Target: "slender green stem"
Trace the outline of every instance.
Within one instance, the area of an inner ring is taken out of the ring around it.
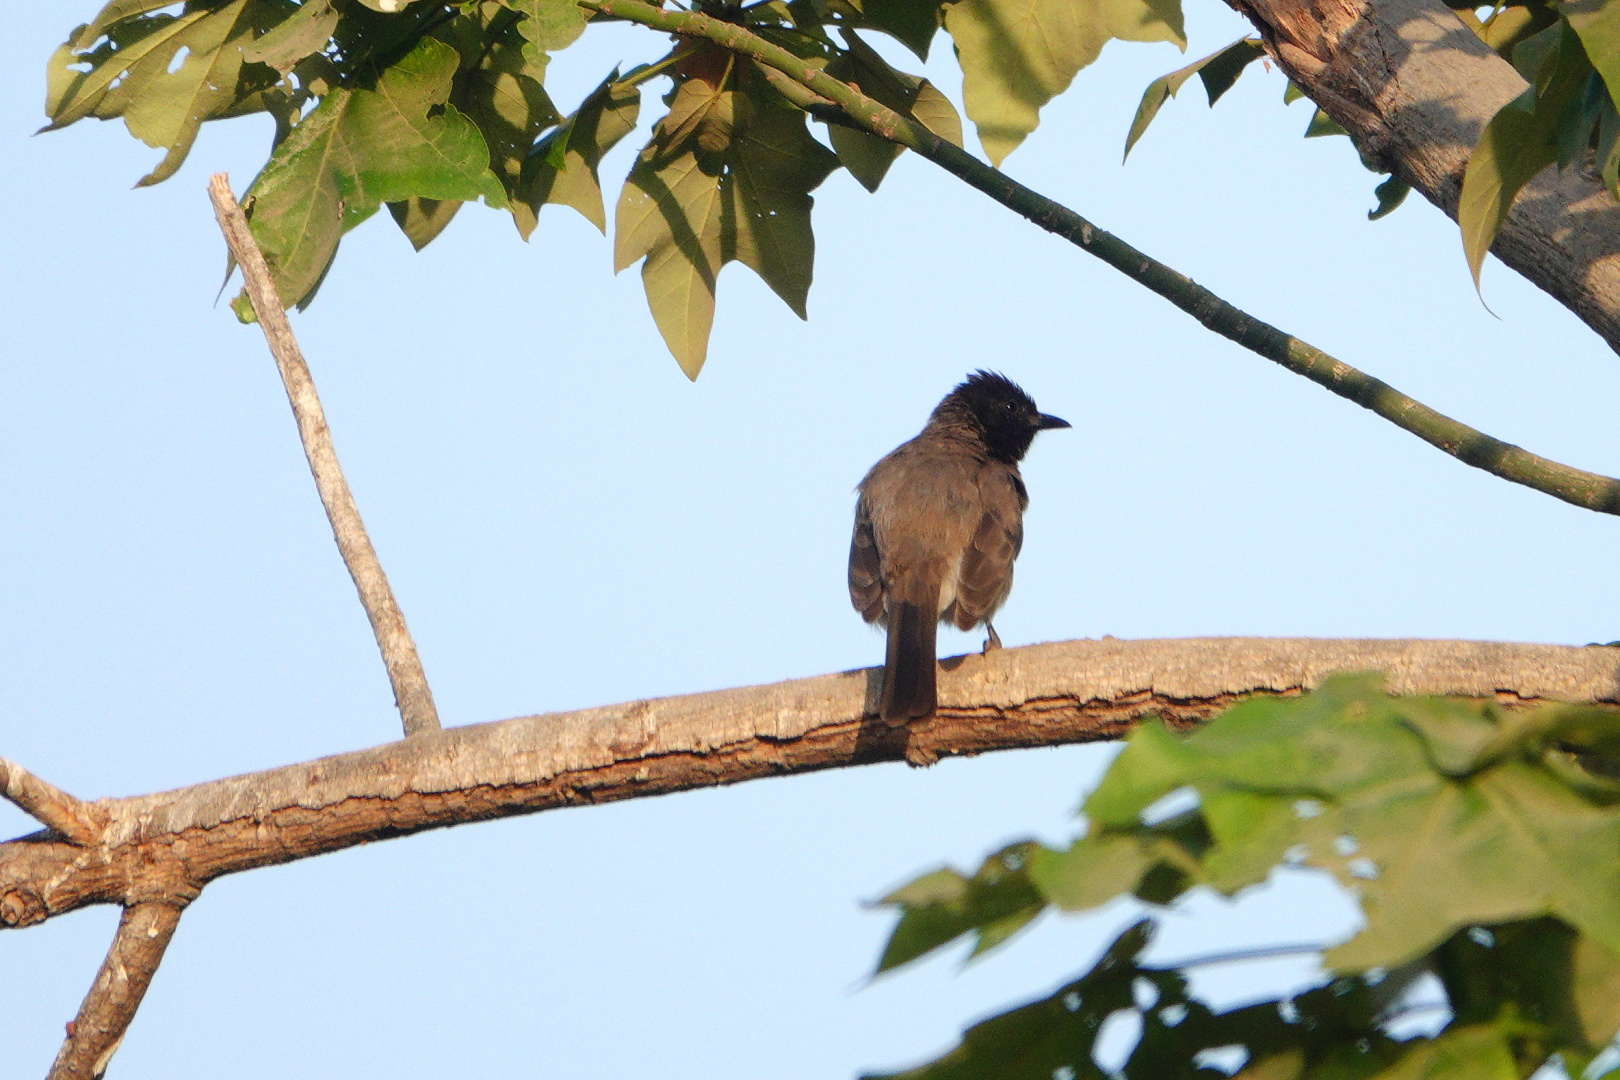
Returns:
[[[697,13],[666,11],[638,0],[578,0],[586,8],[665,32],[705,38],[779,72],[815,96],[794,102],[817,114],[832,105],[864,130],[909,148],[1037,225],[1075,244],[1187,312],[1210,330],[1362,406],[1465,463],[1578,506],[1605,513],[1620,514],[1620,480],[1564,465],[1497,439],[1431,409],[1380,380],[1247,313],[1064,206],[1028,188],[938,136],[915,119],[900,114],[742,26]]]

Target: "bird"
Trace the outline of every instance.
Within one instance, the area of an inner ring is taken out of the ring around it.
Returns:
[[[982,623],[987,629],[986,652],[1001,645],[990,619],[1009,596],[1014,562],[1021,549],[1028,495],[1018,467],[1038,431],[1072,427],[1066,420],[1040,412],[1029,395],[1004,375],[978,370],[949,392],[933,411],[921,433],[880,459],[859,483],[847,582],[853,606],[867,622],[886,627],[887,641],[879,714],[892,727],[933,714],[936,708],[936,629],[943,621],[966,631]]]

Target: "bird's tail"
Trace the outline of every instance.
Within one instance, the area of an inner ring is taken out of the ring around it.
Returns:
[[[936,611],[914,603],[903,601],[894,605],[889,614],[885,668],[881,698],[881,717],[890,725],[897,726],[909,720],[928,716],[936,710],[936,642],[937,616]]]

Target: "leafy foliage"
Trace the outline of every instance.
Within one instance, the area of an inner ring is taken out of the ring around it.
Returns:
[[[695,377],[705,358],[719,270],[732,260],[751,267],[802,318],[814,267],[810,192],[839,164],[875,191],[900,147],[852,127],[829,124],[828,147],[808,133],[804,102],[786,98],[762,70],[713,46],[677,39],[662,60],[606,79],[570,114],[563,116],[544,86],[549,54],[572,45],[586,31],[592,11],[572,0],[112,0],[93,21],[72,31],[47,68],[49,128],[88,118],[123,118],[131,133],[166,153],[142,184],[165,179],[181,167],[204,121],[261,112],[276,120],[269,158],[244,201],[284,303],[307,305],[334,261],[342,235],[385,205],[415,247],[426,246],[474,199],[508,211],[526,239],[545,204],[571,205],[605,232],[600,161],[638,122],[642,84],[658,76],[671,80],[665,112],[632,168],[618,201],[614,262],[620,270],[639,260],[654,320],[684,371]],[[963,125],[954,105],[929,82],[891,67],[858,33],[887,33],[922,57],[942,25],[953,34],[968,81],[968,107],[986,149],[998,160],[1035,128],[1039,109],[1112,39],[1182,42],[1179,0],[771,0],[746,6],[703,0],[696,7],[759,33],[960,145]]]
[[[642,274],[649,305],[669,348],[686,373],[695,379],[706,352],[719,270],[729,261],[740,261],[757,272],[794,311],[804,318],[813,257],[809,193],[837,166],[836,156],[808,135],[805,114],[779,99],[763,80],[725,61],[717,79],[695,74],[680,81],[670,97],[669,108],[627,179],[618,205],[614,269],[620,270],[645,257]]]
[[[388,203],[394,219],[418,249],[434,240],[468,199],[507,209],[527,239],[544,204],[571,205],[605,231],[599,166],[604,155],[636,125],[641,84],[660,75],[673,83],[650,142],[634,164],[621,196],[613,260],[620,270],[638,260],[654,320],[683,369],[695,378],[706,354],[719,270],[732,260],[752,267],[802,318],[814,262],[810,192],[839,164],[875,192],[900,148],[856,127],[829,122],[826,147],[808,135],[802,117],[815,103],[784,95],[771,74],[714,46],[678,38],[663,59],[621,75],[616,70],[570,115],[563,117],[544,87],[549,53],[571,46],[586,31],[592,11],[575,0],[113,0],[90,23],[76,29],[47,64],[48,128],[120,116],[132,134],[165,153],[141,184],[157,183],[180,168],[203,122],[263,111],[276,120],[271,155],[250,190],[252,224],[287,304],[308,304],[332,262],[342,234]],[[941,27],[951,36],[964,78],[964,105],[987,155],[997,164],[1035,130],[1041,109],[1114,39],[1185,45],[1180,0],[759,0],[697,0],[696,9],[743,26],[960,145],[963,131],[955,106],[929,82],[891,67],[859,34],[885,33],[924,58]],[[1481,19],[1465,4],[1458,18],[1516,66],[1530,87],[1487,124],[1464,177],[1458,219],[1474,280],[1518,193],[1544,167],[1594,164],[1611,191],[1620,192],[1620,0],[1511,0]],[[1264,49],[1247,37],[1149,84],[1126,136],[1127,155],[1168,99],[1196,73],[1213,105]],[[1372,219],[1393,212],[1411,189],[1398,175],[1378,185]],[[1306,135],[1344,134],[1317,108]]]
[[[1544,168],[1555,163],[1563,169],[1594,153],[1606,186],[1620,195],[1620,117],[1612,95],[1620,90],[1620,82],[1609,84],[1604,80],[1620,74],[1620,10],[1588,2],[1558,8],[1559,19],[1528,37],[1509,39],[1513,64],[1531,86],[1517,99],[1506,106],[1485,126],[1465,174],[1457,213],[1470,270],[1478,286],[1484,256],[1495,239],[1517,194]],[[1593,55],[1603,63],[1595,68]]]
[[[1577,1072],[1620,1028],[1620,712],[1590,707],[1552,706],[1510,712],[1489,701],[1387,697],[1377,676],[1337,676],[1300,699],[1252,698],[1188,736],[1152,723],[1139,728],[1084,806],[1090,828],[1068,848],[1053,850],[1023,841],[991,856],[972,878],[936,870],[883,899],[902,913],[877,969],[889,970],[968,934],[976,937],[974,955],[996,946],[1047,908],[1081,912],[1127,894],[1163,908],[1198,886],[1229,895],[1263,882],[1280,866],[1307,866],[1330,874],[1359,901],[1366,926],[1322,955],[1333,974],[1328,986],[1216,1015],[1187,995],[1185,972],[1145,967],[1140,960],[1157,915],[1128,930],[1087,973],[1049,996],[971,1027],[955,1051],[902,1075],[911,1078],[1102,1076],[1093,1056],[1102,1020],[1123,1009],[1140,1013],[1143,1034],[1122,1071],[1127,1079],[1217,1075],[1199,1062],[1216,1047],[1240,1047],[1251,1077],[1523,1077],[1556,1055]],[[1387,1028],[1408,988],[1425,972],[1439,977],[1452,1019],[1435,1037],[1398,1041]],[[1170,795],[1197,804],[1176,814]]]

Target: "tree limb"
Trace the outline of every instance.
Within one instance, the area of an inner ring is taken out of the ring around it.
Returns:
[[[49,1073],[46,1080],[97,1080],[104,1074],[111,1057],[115,1053],[157,969],[178,922],[182,907],[165,901],[145,901],[125,909],[109,951],[89,992],[86,996]]]
[[[103,825],[85,804],[5,758],[0,758],[0,794],[45,826],[71,843],[81,847],[92,845],[100,838]]]
[[[308,461],[343,561],[354,581],[383,658],[407,736],[440,729],[435,703],[413,640],[364,525],[337,458],[315,385],[289,324],[263,256],[230,189],[226,174],[212,175],[208,192],[231,255],[243,272],[247,293],[284,383]]]
[[[1157,715],[1178,726],[1203,721],[1245,696],[1301,693],[1335,670],[1385,671],[1391,693],[1493,696],[1506,701],[1620,702],[1620,650],[1469,642],[1252,639],[1202,639],[1130,642],[1106,639],[1031,646],[945,661],[937,716],[893,729],[874,717],[881,669],[867,669],[775,684],[487,723],[429,733],[373,748],[162,793],[93,803],[107,826],[89,851],[39,833],[0,845],[0,925],[19,927],[92,904],[188,899],[215,877],[435,828],[580,804],[614,801],[759,778],[884,761],[932,762],[943,756],[1118,738],[1142,717]]]
[[[1495,438],[1440,413],[1366,373],[1281,330],[1251,316],[1195,282],[1098,227],[1070,209],[1030,189],[930,131],[919,122],[866,97],[860,91],[741,26],[698,13],[663,10],[637,0],[577,0],[585,7],[658,30],[705,38],[774,69],[844,113],[865,130],[911,149],[1035,224],[1075,244],[1182,309],[1212,331],[1364,407],[1464,463],[1586,509],[1620,515],[1620,480],[1564,465]],[[789,95],[801,108],[816,102]]]
[[[1463,173],[1485,122],[1527,88],[1523,78],[1438,0],[1226,0],[1259,29],[1272,56],[1295,83],[1350,134],[1364,155],[1400,176],[1455,220]],[[1605,189],[1589,157],[1584,164],[1561,171],[1549,167],[1520,192],[1491,250],[1505,263],[1569,308],[1616,350],[1620,350],[1620,204]]]

